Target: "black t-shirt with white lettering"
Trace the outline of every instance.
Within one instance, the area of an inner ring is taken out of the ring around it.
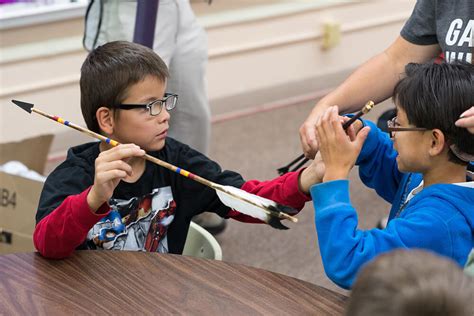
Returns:
[[[426,45],[439,44],[444,54],[447,61],[461,60],[471,63],[473,62],[474,23],[474,0],[418,0],[412,13],[401,32],[401,36],[409,42],[420,45]]]

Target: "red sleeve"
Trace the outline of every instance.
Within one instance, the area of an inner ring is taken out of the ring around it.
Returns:
[[[83,192],[77,195],[72,195],[68,197],[53,211],[45,217],[36,225],[33,237],[34,245],[43,257],[58,259],[67,257],[72,254],[76,247],[83,243],[86,238],[88,231],[102,218],[110,212],[109,207],[106,202],[100,207],[96,214],[91,211],[87,202],[87,197],[90,187]]]
[[[284,175],[268,181],[261,182],[257,180],[246,181],[241,188],[243,190],[248,192],[274,201],[280,204],[292,207],[300,211],[306,202],[311,200],[311,197],[300,191],[298,185],[299,176],[303,169],[296,172],[289,172]],[[261,223],[260,220],[241,213],[235,210],[230,210],[228,214],[229,217],[239,221],[250,223]]]

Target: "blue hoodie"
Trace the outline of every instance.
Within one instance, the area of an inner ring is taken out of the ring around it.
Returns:
[[[375,189],[378,194],[392,205],[387,226],[384,230],[379,229],[363,230],[357,229],[358,223],[357,214],[350,202],[348,180],[331,181],[311,186],[311,193],[315,210],[316,229],[325,272],[332,281],[344,288],[350,288],[360,268],[377,255],[398,248],[420,248],[430,250],[453,259],[462,267],[465,263],[469,253],[474,245],[474,188],[451,184],[436,184],[423,189],[404,205],[409,192],[421,183],[423,175],[416,173],[403,173],[398,170],[396,160],[397,153],[393,147],[393,143],[386,134],[379,130],[372,122],[364,121],[371,129],[356,163],[359,167],[360,179],[369,187]]]

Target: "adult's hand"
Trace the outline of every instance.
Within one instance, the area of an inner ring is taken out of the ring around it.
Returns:
[[[319,147],[316,136],[317,131],[316,128],[316,124],[318,120],[328,107],[329,106],[322,106],[322,105],[314,108],[311,113],[301,126],[299,131],[302,147],[305,157],[310,159],[314,159],[318,151]]]

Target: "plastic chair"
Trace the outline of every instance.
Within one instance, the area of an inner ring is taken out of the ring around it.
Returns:
[[[222,250],[219,244],[215,238],[207,231],[196,223],[191,222],[183,252],[183,255],[191,256],[200,258],[204,258],[218,260],[222,260]]]
[[[466,273],[474,277],[474,247],[471,251],[466,263],[465,267],[464,268],[465,273]]]

